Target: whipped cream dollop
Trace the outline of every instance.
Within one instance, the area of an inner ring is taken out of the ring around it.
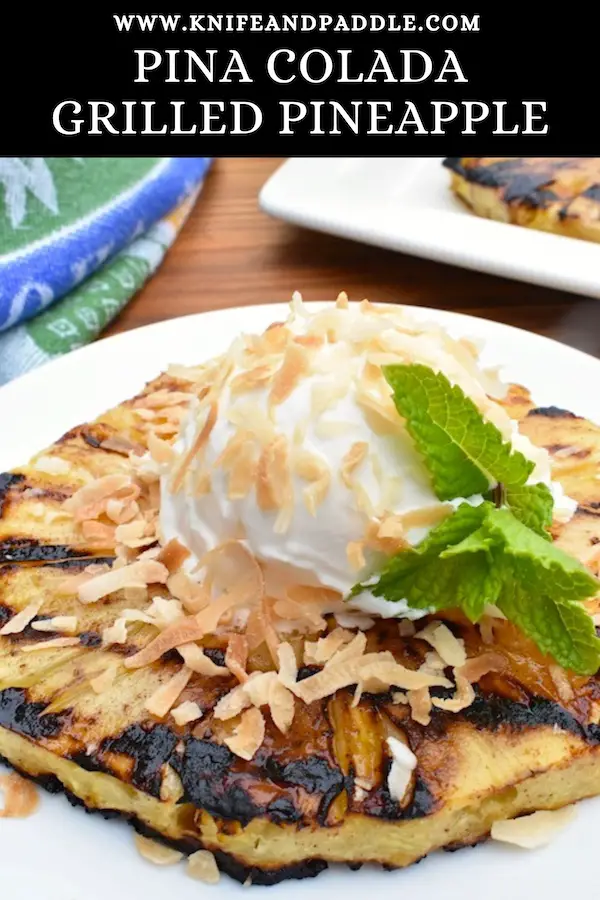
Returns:
[[[175,446],[176,454],[161,476],[160,530],[164,542],[176,538],[190,551],[188,570],[201,576],[204,555],[231,540],[242,541],[262,565],[270,595],[283,597],[292,585],[323,587],[346,596],[357,582],[367,579],[387,555],[417,543],[462,501],[478,504],[480,496],[443,503],[435,497],[427,469],[393,404],[391,390],[380,369],[383,364],[419,362],[445,374],[452,383],[459,386],[512,445],[536,464],[529,483],[543,482],[553,489],[556,517],[568,519],[576,506],[552,480],[549,453],[533,445],[498,402],[507,392],[496,372],[481,368],[477,348],[468,340],[454,340],[440,327],[415,321],[402,307],[377,307],[367,303],[349,306],[343,294],[335,306],[311,313],[296,295],[287,322],[275,324],[262,335],[237,338],[227,353],[197,369],[194,399]],[[348,604],[370,615],[418,617],[424,613],[373,596],[366,591]]]

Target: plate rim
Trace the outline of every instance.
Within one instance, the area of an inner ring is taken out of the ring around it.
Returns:
[[[144,340],[143,336],[150,333],[157,334],[171,330],[175,334],[180,329],[192,321],[196,323],[206,323],[210,318],[214,320],[230,317],[234,323],[237,316],[242,313],[250,320],[256,310],[265,315],[269,312],[274,320],[286,308],[285,304],[266,304],[231,307],[195,313],[141,326],[95,342],[30,372],[0,388],[0,422],[5,399],[9,406],[20,402],[20,398],[26,400],[29,390],[36,390],[36,384],[50,383],[50,390],[55,379],[63,381],[69,377],[69,373],[77,370],[79,366],[93,367],[96,361],[106,359],[115,348],[119,348],[119,354],[130,343]],[[419,307],[402,304],[376,304],[380,306],[401,307],[416,313],[422,318],[443,320],[458,324],[464,333],[468,333],[470,322],[475,328],[480,324],[485,331],[492,334],[498,331],[507,337],[518,335],[520,343],[543,346],[545,353],[558,354],[559,359],[565,360],[567,364],[571,361],[579,376],[582,366],[596,374],[600,365],[600,360],[582,351],[548,337],[513,326],[476,316],[428,307]],[[444,873],[457,872],[456,884],[464,891],[464,886],[472,876],[476,878],[482,874],[482,864],[488,865],[487,858],[480,855],[476,858],[460,857],[461,868],[446,866],[446,860],[451,858],[447,855],[431,861],[434,874],[421,876],[419,867],[411,867],[403,873],[403,883],[418,898],[429,896],[428,891],[429,885],[444,879]],[[293,900],[300,900],[304,896],[318,900],[325,897],[329,891],[337,889],[347,889],[349,885],[345,872],[339,872],[333,866],[330,875],[314,882],[286,882],[280,887],[279,894],[285,892]],[[138,889],[145,887],[153,877],[161,877],[162,873],[149,869],[140,877],[142,870],[138,868],[135,858],[130,861],[129,854],[133,853],[132,846],[126,845],[121,847],[121,852],[114,869],[127,873],[128,883],[137,884]],[[64,822],[68,821],[70,826],[63,831],[63,840],[68,841],[70,835],[76,831],[79,820],[71,809],[67,808],[64,804],[64,816],[53,804],[52,811],[47,812],[50,821]],[[375,870],[372,878],[366,873],[355,882],[356,886],[350,891],[352,899],[358,900],[359,893],[371,885],[386,888],[381,878],[390,876]],[[114,823],[107,829],[99,817],[97,834],[102,836],[102,846],[113,847],[120,841]],[[504,869],[513,865],[516,871],[521,871],[518,861],[520,857],[507,856],[507,862],[503,861],[500,850],[497,846],[494,850],[493,866]],[[226,879],[218,889],[222,891],[222,897],[226,900],[234,900],[241,887]],[[35,423],[31,423],[25,417],[22,424],[17,423],[17,427],[27,433],[24,443],[35,440]],[[569,867],[574,859],[572,853],[565,842],[565,850],[557,853],[558,858],[555,864]],[[34,834],[37,840],[43,839],[46,834],[41,823],[29,825],[29,834]],[[268,895],[264,893],[264,889],[255,889],[257,898],[277,897],[276,889],[271,888]],[[600,810],[600,798],[594,802],[594,811],[586,811],[586,815],[596,821],[598,816],[596,810]],[[320,306],[332,306],[331,301],[313,302],[306,303],[310,310]],[[548,883],[544,882],[541,886],[549,889],[549,900],[559,899],[551,890],[552,882],[549,877]],[[172,873],[172,881],[167,881],[174,891],[179,887],[178,874]],[[517,887],[514,900],[522,900],[523,896]],[[47,373],[51,370],[60,374],[47,379]],[[476,896],[470,892],[461,894],[464,898]],[[59,894],[52,892],[52,900],[59,900]],[[12,890],[13,884],[9,876],[6,882]],[[184,890],[185,896],[191,895],[192,888]],[[75,887],[79,890],[83,885],[77,880]],[[96,833],[96,828],[92,833],[86,827],[85,834]],[[393,888],[400,884],[399,880],[394,880]],[[49,798],[48,807],[52,804],[55,798]],[[92,890],[93,900],[99,896]],[[30,452],[35,452],[40,447],[33,447]],[[44,884],[41,874],[39,886]],[[211,340],[204,337],[200,343]],[[460,895],[452,894],[451,900]],[[577,852],[585,853],[580,847]],[[162,884],[167,885],[166,877]],[[63,810],[62,797],[60,803]],[[73,897],[77,895],[73,890]]]
[[[0,404],[9,393],[27,388],[30,382],[36,381],[42,372],[56,371],[63,367],[70,367],[82,360],[86,363],[87,359],[106,352],[108,347],[116,347],[138,339],[139,335],[157,332],[163,329],[176,328],[183,322],[204,320],[254,311],[262,312],[273,309],[274,315],[290,306],[285,300],[259,304],[240,305],[201,311],[165,319],[139,326],[99,339],[53,359],[34,369],[19,376],[0,387]],[[556,339],[516,326],[472,314],[426,306],[400,303],[378,302],[372,305],[406,310],[410,314],[439,316],[457,324],[472,322],[483,323],[483,327],[528,338],[535,342],[542,342],[548,349],[561,353],[569,352],[580,363],[600,366],[600,359],[584,351]],[[319,301],[305,301],[305,305],[310,309],[322,308],[332,304],[331,300]]]
[[[306,163],[328,165],[330,173],[334,164],[347,161],[349,157],[289,157],[268,179],[259,192],[259,206],[267,214],[304,228],[442,263],[516,281],[520,281],[593,298],[600,299],[600,276],[580,271],[577,266],[566,267],[560,262],[565,254],[557,251],[568,248],[592,267],[600,251],[598,243],[549,232],[512,225],[510,231],[517,230],[519,236],[506,234],[506,223],[471,213],[461,217],[467,230],[474,221],[490,235],[490,243],[497,239],[510,241],[513,245],[505,256],[496,258],[493,253],[487,256],[479,251],[474,252],[467,242],[459,249],[442,241],[418,240],[405,228],[395,232],[378,226],[370,227],[349,218],[342,218],[320,199],[311,206],[308,202],[312,195],[309,189],[303,195],[305,207],[286,197],[287,184],[292,180],[306,182]],[[411,215],[427,213],[454,217],[455,211],[438,209],[423,205],[399,210],[396,222],[410,221]],[[544,247],[548,244],[549,268],[528,262],[523,244],[539,248],[541,240]],[[368,163],[381,159],[399,160],[418,159],[440,160],[444,157],[360,157]]]

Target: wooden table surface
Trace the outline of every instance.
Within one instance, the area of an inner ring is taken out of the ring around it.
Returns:
[[[258,190],[282,161],[274,158],[226,158],[215,162],[194,210],[159,271],[128,306],[110,330],[114,333],[172,317],[218,308],[287,300],[297,288],[307,300],[333,299],[342,288],[356,301],[366,297],[375,302],[396,302],[454,310],[488,318],[547,335],[600,357],[600,301],[471,271],[304,230],[273,219],[258,209]]]

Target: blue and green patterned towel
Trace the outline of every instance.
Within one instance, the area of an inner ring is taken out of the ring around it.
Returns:
[[[0,384],[96,338],[156,269],[175,238],[195,200],[211,160],[204,158],[0,158]]]

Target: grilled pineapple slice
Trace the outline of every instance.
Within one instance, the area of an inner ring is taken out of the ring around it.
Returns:
[[[494,650],[506,658],[506,672],[483,676],[473,705],[457,714],[435,709],[430,725],[419,725],[391,694],[363,695],[356,706],[350,689],[309,705],[298,703],[293,724],[284,737],[267,717],[265,743],[250,762],[235,756],[222,741],[229,724],[213,718],[214,705],[236,684],[234,677],[192,678],[179,700],[193,700],[203,710],[201,720],[179,727],[172,718],[157,719],[145,709],[146,699],[180,667],[169,655],[147,668],[127,670],[122,661],[145,645],[155,632],[143,623],[129,629],[128,643],[105,649],[100,636],[123,608],[148,605],[120,592],[87,607],[63,592],[62,581],[107,556],[107,549],[84,543],[60,514],[60,498],[68,497],[86,476],[119,472],[127,442],[144,446],[146,435],[135,412],[138,397],[88,425],[76,429],[23,469],[1,477],[0,626],[35,600],[41,604],[34,621],[59,615],[77,617],[76,637],[67,646],[42,648],[40,642],[58,637],[29,626],[19,633],[0,637],[0,755],[16,769],[92,810],[125,816],[139,829],[189,851],[202,846],[214,852],[220,867],[243,882],[249,874],[255,884],[271,884],[284,878],[315,876],[332,861],[406,866],[438,848],[472,844],[488,836],[493,821],[542,808],[551,810],[600,791],[600,678],[567,677],[556,683],[552,665],[507,622],[495,630]],[[556,540],[585,560],[600,540],[598,480],[600,428],[557,408],[534,410],[525,391],[514,388],[505,404],[534,442],[548,447],[555,459],[557,475],[581,507]],[[399,661],[417,666],[429,648],[420,639],[400,637],[396,623],[382,620],[367,635],[371,647],[390,650]],[[386,779],[392,762],[386,737],[402,736],[419,761],[402,802],[392,800]],[[469,657],[484,649],[479,630],[458,618],[452,628],[465,640]],[[182,384],[164,378],[149,386],[146,393],[183,391]],[[269,668],[269,656],[259,647],[250,661],[251,669]],[[214,636],[206,653],[222,665],[224,645]],[[52,463],[48,459],[69,459],[69,469]],[[97,678],[109,670],[112,674],[101,689]]]
[[[600,241],[600,158],[558,158],[447,158],[443,164],[451,170],[451,188],[477,215],[534,229],[592,241]]]

